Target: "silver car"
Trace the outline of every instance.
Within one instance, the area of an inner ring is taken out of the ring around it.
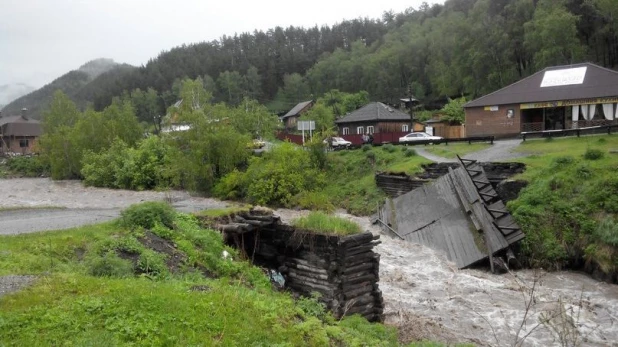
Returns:
[[[413,132],[415,133],[411,133],[399,138],[399,142],[402,143],[408,143],[412,142],[421,141],[426,142],[434,140],[438,141],[439,140],[443,140],[443,138],[438,136],[433,136],[428,134],[424,132]]]

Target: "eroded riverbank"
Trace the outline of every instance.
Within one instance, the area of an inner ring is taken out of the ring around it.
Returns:
[[[473,342],[479,345],[504,346],[515,345],[517,338],[525,345],[551,346],[559,344],[559,335],[587,346],[617,346],[618,336],[618,286],[598,282],[583,274],[568,272],[547,273],[540,271],[525,270],[505,275],[493,275],[481,270],[459,270],[439,254],[423,246],[407,243],[382,234],[382,243],[374,249],[381,255],[380,272],[380,285],[386,305],[386,323],[398,326],[404,338],[427,339],[448,342]],[[193,197],[184,192],[137,192],[83,187],[78,181],[53,182],[47,179],[23,179],[0,180],[0,193],[6,198],[0,201],[0,208],[49,206],[64,207],[65,211],[83,216],[94,210],[118,211],[131,204],[151,200],[169,200],[178,208],[185,211],[222,207],[228,204],[217,200]],[[340,212],[340,215],[358,222],[365,229],[380,234],[379,229],[370,224],[369,218],[353,216]],[[307,212],[290,210],[276,210],[285,222]],[[43,210],[25,210],[31,217],[24,219],[40,226]],[[558,318],[547,324],[538,324],[541,317]],[[0,220],[2,230],[10,229]],[[0,215],[9,215],[12,211],[4,211]],[[532,287],[533,300],[529,301]]]

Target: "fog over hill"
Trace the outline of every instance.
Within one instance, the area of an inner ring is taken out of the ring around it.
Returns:
[[[39,89],[33,91],[34,88],[24,89],[22,93],[12,98],[1,99],[3,95],[9,95],[0,86],[0,104],[6,104],[3,109],[3,112],[10,114],[19,112],[23,108],[27,108],[30,115],[34,118],[40,118],[42,110],[46,108],[56,90],[60,90],[72,97],[81,91],[86,85],[99,76],[116,68],[129,66],[125,64],[119,64],[110,59],[104,58],[100,58],[88,62],[78,68],[67,73]],[[77,99],[78,105],[84,106]]]
[[[11,84],[0,85],[0,109],[14,100],[33,91],[35,88],[31,86],[21,83]]]

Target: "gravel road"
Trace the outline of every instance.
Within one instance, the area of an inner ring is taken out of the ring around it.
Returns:
[[[192,212],[212,208],[221,208],[229,205],[225,202],[208,198],[194,197],[185,192],[179,191],[158,192],[152,191],[138,191],[119,190],[85,187],[78,181],[53,181],[47,178],[27,178],[25,179],[0,179],[0,213],[0,235],[5,235],[64,229],[107,221],[118,217],[121,210],[133,204],[146,201],[170,201],[177,210],[184,212]]]
[[[466,155],[465,158],[470,159],[477,160],[481,162],[492,162],[505,161],[526,156],[526,153],[513,151],[522,141],[518,139],[510,139],[508,140],[502,140],[494,141],[494,144],[490,147],[483,150]],[[420,146],[415,147],[415,149],[418,154],[426,158],[435,162],[457,162],[457,158],[444,158],[430,153]]]

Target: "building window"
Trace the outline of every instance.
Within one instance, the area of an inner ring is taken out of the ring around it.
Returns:
[[[349,129],[348,127],[344,127],[342,130],[342,134],[345,135],[349,135]]]
[[[29,143],[28,139],[21,139],[20,142],[20,148],[25,148],[29,147]]]
[[[364,134],[364,128],[363,126],[359,126],[358,128],[357,126],[357,134]]]
[[[368,126],[367,129],[367,133],[369,134],[373,134],[374,132],[374,126]]]
[[[408,132],[409,130],[409,126],[407,124],[403,124],[401,128],[401,131],[404,132]]]

